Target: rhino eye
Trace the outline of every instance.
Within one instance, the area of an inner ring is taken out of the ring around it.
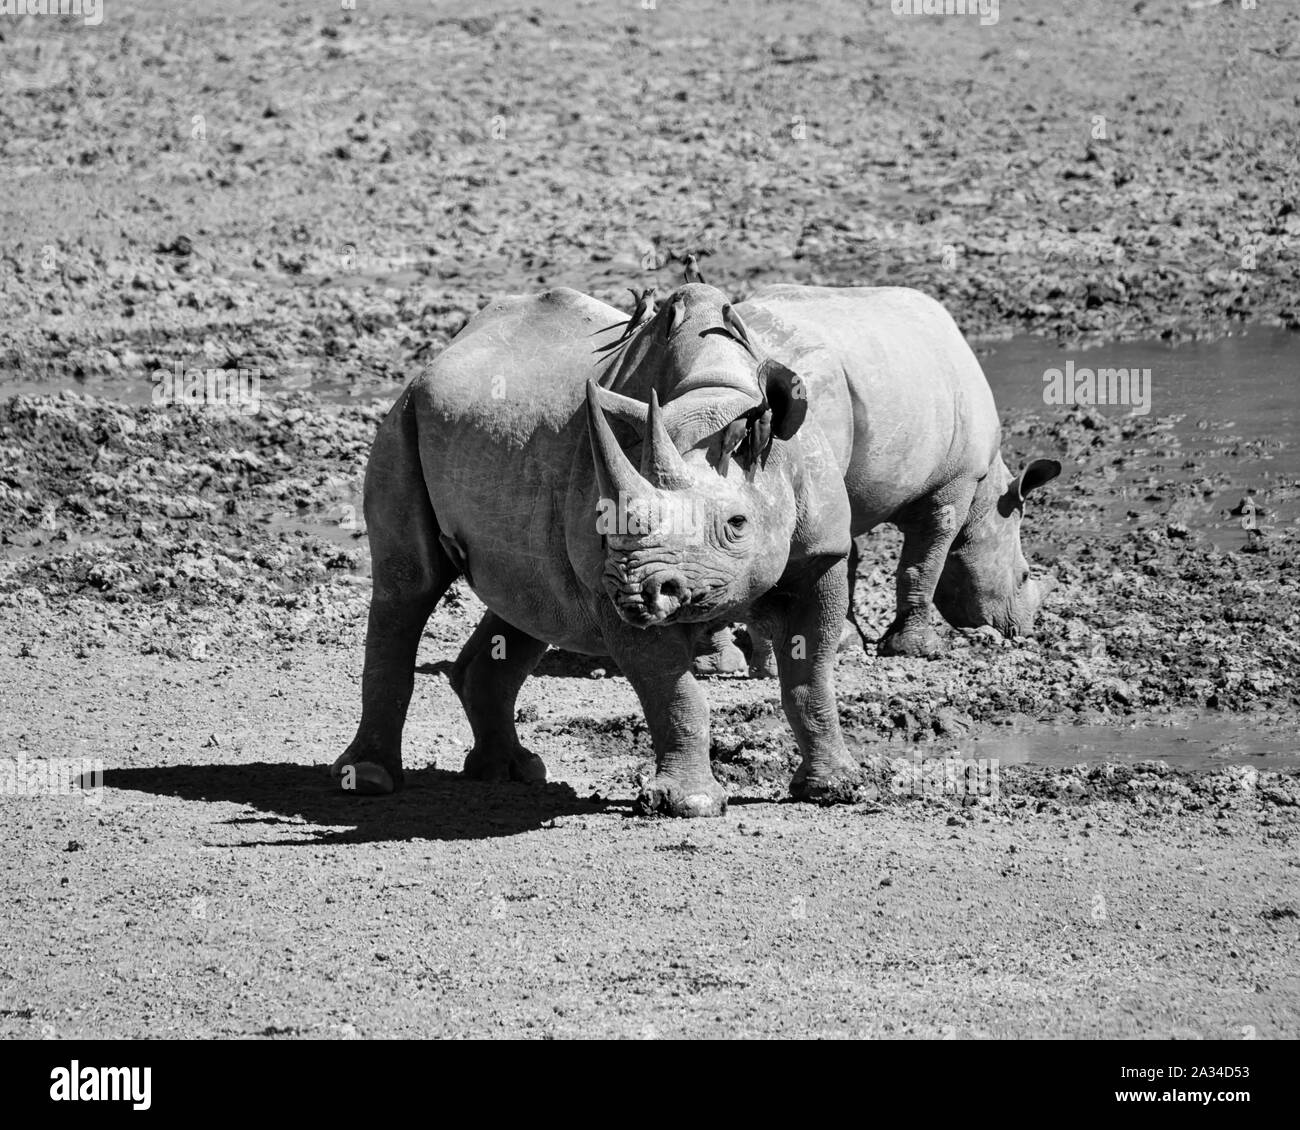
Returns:
[[[738,513],[728,518],[724,530],[725,537],[729,540],[735,541],[745,535],[749,523],[747,517]]]

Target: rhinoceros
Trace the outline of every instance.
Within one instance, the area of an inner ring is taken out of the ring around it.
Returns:
[[[992,626],[1010,637],[1030,632],[1044,589],[1031,575],[1021,547],[1020,529],[1025,497],[1061,473],[1059,461],[1034,459],[1017,475],[1007,470],[1000,453],[1000,424],[992,394],[977,360],[942,305],[909,288],[830,288],[778,285],[762,289],[736,308],[754,339],[798,371],[809,391],[810,408],[832,448],[845,479],[851,510],[851,533],[855,540],[883,522],[897,524],[904,538],[896,579],[896,615],[878,644],[879,654],[930,657],[941,654],[942,643],[931,621],[932,603],[954,627]],[[742,671],[746,662],[731,641],[730,626],[721,625],[703,639],[697,672]],[[761,675],[772,656],[760,622],[749,625],[756,644],[750,670]],[[850,595],[856,574],[856,540],[849,559]]]
[[[345,789],[383,795],[402,785],[401,743],[418,643],[427,619],[452,582],[462,575],[488,609],[449,673],[475,736],[463,772],[474,779],[544,781],[545,765],[520,743],[515,724],[515,697],[549,645],[615,659],[640,699],[653,741],[657,770],[635,800],[640,813],[697,817],[723,814],[728,798],[710,770],[708,705],[691,669],[697,641],[710,625],[754,613],[771,625],[778,649],[782,704],[803,757],[789,788],[796,798],[825,802],[852,797],[858,769],[843,745],[831,676],[846,611],[850,508],[839,458],[823,418],[809,413],[805,386],[796,372],[758,347],[722,293],[702,283],[678,288],[653,316],[598,353],[592,342],[620,313],[569,288],[497,301],[477,314],[425,371],[408,385],[379,427],[367,468],[364,497],[373,571],[359,730],[332,768]]]

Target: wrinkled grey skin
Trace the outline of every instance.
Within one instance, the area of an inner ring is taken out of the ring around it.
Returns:
[[[549,645],[615,659],[640,698],[654,742],[658,772],[637,797],[639,811],[684,816],[721,815],[727,796],[710,771],[708,708],[691,668],[698,641],[710,623],[752,615],[770,624],[778,645],[783,704],[803,757],[790,789],[800,799],[835,800],[857,776],[841,737],[830,674],[847,607],[848,500],[841,468],[793,373],[756,356],[727,327],[721,293],[700,284],[684,286],[609,360],[592,353],[621,312],[569,289],[504,300],[484,309],[402,394],[379,429],[366,476],[365,509],[374,565],[359,731],[333,769],[345,789],[384,794],[402,785],[401,742],[418,644],[426,620],[452,581],[462,574],[489,609],[454,665],[450,680],[467,712],[475,738],[464,772],[478,779],[544,780],[545,766],[519,742],[514,723],[516,694]],[[742,420],[760,406],[762,391],[768,395],[771,438],[760,458],[748,458],[765,434]],[[684,511],[700,518],[693,530],[667,519]],[[628,525],[627,516],[649,516],[646,526]]]
[[[850,503],[854,539],[887,521],[899,526],[905,536],[896,582],[896,616],[877,645],[880,654],[933,657],[943,649],[931,620],[932,603],[954,627],[991,625],[1009,637],[1030,633],[1044,592],[1032,576],[1019,543],[1024,496],[1061,472],[1059,462],[1037,459],[1018,477],[1006,468],[999,452],[1000,426],[992,395],[978,362],[954,322],[938,302],[907,288],[829,288],[772,285],[737,307],[753,339],[800,373],[808,388],[812,414],[821,424],[844,475]],[[723,630],[703,645],[697,671],[743,670],[743,661]],[[750,626],[756,639],[755,674],[763,674],[762,624]],[[850,556],[850,587],[856,566],[856,551]]]

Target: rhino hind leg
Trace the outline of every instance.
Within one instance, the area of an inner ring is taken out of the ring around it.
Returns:
[[[857,582],[857,574],[860,562],[860,553],[858,539],[854,537],[850,543],[850,549],[847,562],[848,606],[846,626],[840,637],[839,649],[843,650],[852,645],[854,631],[864,650],[870,652],[871,646],[867,635],[862,626],[856,610],[855,601]]]
[[[896,576],[896,616],[878,643],[877,650],[879,655],[936,658],[944,653],[945,647],[933,624],[933,598],[952,542],[966,521],[975,489],[975,483],[959,480],[915,504],[896,519],[904,537],[901,557]]]
[[[428,618],[457,575],[450,562],[440,562],[422,584],[381,594],[378,582],[370,606],[362,684],[362,717],[354,739],[330,770],[343,790],[369,796],[393,793],[403,785],[401,745],[404,725],[414,684],[414,669],[420,639]]]
[[[726,623],[711,628],[702,636],[694,661],[693,669],[696,676],[737,675],[744,673],[747,667],[747,660],[735,641],[732,623]]]
[[[756,621],[747,625],[752,645],[751,655],[749,661],[749,674],[751,678],[762,679],[770,679],[778,677],[779,671],[773,642],[770,633]]]
[[[372,553],[372,597],[369,611],[362,682],[362,715],[354,739],[330,770],[345,792],[367,795],[389,795],[403,785],[402,734],[413,689],[416,656],[426,621],[461,570],[440,544],[437,522],[420,470],[413,415],[404,396],[379,428],[367,472],[365,512]]]
[[[515,704],[519,690],[547,650],[547,644],[514,628],[490,611],[483,617],[452,668],[450,679],[470,721],[475,743],[464,764],[464,775],[476,780],[545,782],[547,770],[542,760],[520,744],[515,724]]]

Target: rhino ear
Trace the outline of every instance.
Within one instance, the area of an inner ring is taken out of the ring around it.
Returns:
[[[1015,484],[1016,493],[1021,501],[1033,490],[1046,484],[1060,475],[1062,468],[1058,460],[1038,459],[1031,462],[1020,475]]]
[[[808,403],[806,387],[801,377],[780,363],[768,358],[763,361],[759,369],[759,382],[771,407],[771,427],[773,436],[784,441],[791,439],[802,425],[807,415]]]
[[[1026,495],[1031,491],[1049,482],[1061,473],[1061,464],[1054,460],[1041,459],[1032,461],[1010,485],[998,502],[998,511],[1004,517],[1010,517],[1017,509],[1021,509]]]

